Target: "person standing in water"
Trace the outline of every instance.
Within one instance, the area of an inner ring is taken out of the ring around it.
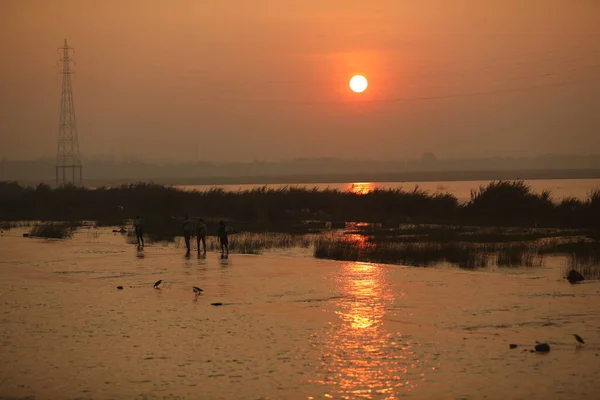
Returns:
[[[200,253],[200,242],[202,242],[203,248],[203,253],[206,254],[206,225],[201,217],[197,222],[196,225],[196,232],[197,250],[199,255]]]
[[[228,234],[229,230],[228,227],[225,222],[221,220],[219,223],[219,227],[217,236],[217,240],[220,244],[222,252],[221,255],[224,255],[229,253],[228,244]]]
[[[184,235],[185,243],[187,251],[185,255],[189,255],[191,251],[191,247],[190,242],[194,227],[192,221],[188,215],[186,215],[182,224],[182,228]]]
[[[144,223],[143,219],[138,216],[136,216],[133,222],[133,225],[137,239],[138,249],[140,249],[144,247],[143,231],[143,227]]]

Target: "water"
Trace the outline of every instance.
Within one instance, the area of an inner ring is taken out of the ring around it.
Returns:
[[[40,399],[391,399],[403,397],[421,399],[595,399],[600,387],[600,284],[593,282],[572,286],[560,279],[560,263],[542,268],[500,272],[471,272],[448,268],[431,269],[311,259],[303,249],[257,256],[233,254],[225,261],[215,253],[185,258],[183,249],[176,245],[148,245],[141,258],[120,234],[112,234],[109,229],[82,229],[69,241],[55,241],[23,238],[15,229],[0,237],[1,308],[0,353],[0,398],[35,396]],[[550,343],[550,354],[529,353],[537,340]],[[578,349],[571,333],[579,333],[587,344]],[[203,287],[204,293],[196,299],[191,286]],[[165,280],[160,291],[151,287],[159,279]],[[517,349],[509,350],[509,343],[519,344]]]
[[[416,187],[430,193],[440,192],[453,194],[460,201],[466,201],[470,199],[471,190],[475,190],[490,183],[492,181],[446,181],[442,182],[368,182],[348,183],[288,184],[271,184],[267,187],[278,189],[288,186],[298,186],[302,187],[324,189],[328,188],[359,193],[366,193],[377,188],[386,188],[412,190]],[[552,179],[550,180],[532,180],[526,181],[536,193],[540,193],[544,190],[550,190],[552,198],[559,201],[565,197],[572,196],[584,200],[593,189],[600,188],[600,179]],[[264,187],[264,184],[245,184],[243,185],[205,185],[175,186],[187,190],[197,190],[201,191],[216,187],[229,191],[249,190]]]

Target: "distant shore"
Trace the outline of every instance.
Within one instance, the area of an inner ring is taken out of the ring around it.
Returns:
[[[273,175],[184,177],[170,176],[118,178],[114,179],[108,178],[84,177],[84,186],[91,187],[136,183],[140,181],[151,181],[158,184],[178,186],[195,185],[201,185],[274,184],[306,185],[330,183],[367,182],[421,182],[476,181],[519,180],[564,179],[595,179],[600,178],[600,167],[591,169],[538,169],[504,170],[462,171],[445,170],[375,173],[304,174]],[[54,186],[54,179],[44,179],[36,180],[26,179],[22,180],[16,179],[20,184],[26,186],[34,186],[41,182]]]

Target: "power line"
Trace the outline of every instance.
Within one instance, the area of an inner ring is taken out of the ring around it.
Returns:
[[[218,99],[224,101],[234,101],[258,103],[275,103],[298,104],[346,104],[350,103],[354,104],[358,103],[367,104],[388,103],[411,102],[461,98],[506,94],[539,90],[560,87],[573,86],[581,83],[594,82],[600,81],[600,76],[592,79],[583,79],[559,82],[535,85],[525,86],[514,88],[486,90],[466,92],[443,95],[419,96],[384,99],[373,99],[345,101],[343,100],[303,100],[269,99],[265,100],[257,99],[250,99],[246,100],[242,99],[224,98]],[[215,101],[217,98],[212,97],[209,101]]]
[[[534,90],[558,87],[570,86],[575,85],[580,83],[600,81],[600,76],[594,79],[582,80],[577,80],[529,86],[525,87],[505,89],[500,89],[484,91],[478,91],[445,95],[414,97],[401,98],[384,100],[366,100],[363,102],[370,103],[400,102],[409,101],[418,101],[431,100],[455,98],[459,98],[481,96],[531,91]]]
[[[582,52],[577,52],[570,54],[568,58],[563,58],[563,54],[558,54],[524,60],[519,59],[519,56],[531,54],[536,54],[541,56],[547,53],[551,54],[570,49],[555,49],[542,52],[528,52],[517,53],[509,57],[499,57],[485,60],[489,65],[477,68],[469,68],[461,70],[455,70],[447,69],[441,74],[434,72],[423,72],[409,75],[412,77],[435,76],[446,79],[455,76],[465,76],[472,77],[483,73],[487,74],[492,69],[530,65],[539,62],[552,60],[556,60],[556,63],[568,64],[585,59],[586,55],[600,53],[600,48],[596,48],[586,49]],[[315,79],[302,80],[296,79],[291,80],[285,79],[268,79],[260,81],[255,81],[230,79],[216,81],[225,84],[253,83],[262,85],[265,84],[297,84],[320,83],[345,82],[345,80]],[[210,79],[214,83],[215,81],[211,79],[211,74],[216,71],[206,70],[198,71],[202,75]],[[576,71],[580,69],[595,68],[600,65],[595,64],[590,67],[586,66],[569,69],[564,72]],[[381,73],[384,72],[396,73],[397,69],[384,68],[376,70]],[[580,48],[584,46],[573,46],[572,49]]]
[[[544,72],[537,74],[509,77],[498,79],[497,82],[509,81],[527,79],[531,79],[548,76],[557,75],[564,73],[567,73],[600,68],[600,64],[593,64],[591,65],[587,65],[561,70],[556,70],[549,72]],[[294,80],[278,80],[269,79],[265,80],[251,82],[257,85],[272,84],[299,84],[303,85],[305,84],[328,83],[338,83],[345,84],[348,79],[331,79],[309,80],[296,79]],[[219,82],[221,83],[237,84],[241,81],[231,80],[224,81]],[[415,75],[411,75],[413,78]]]

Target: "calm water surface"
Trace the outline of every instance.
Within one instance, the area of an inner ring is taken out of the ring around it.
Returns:
[[[433,269],[311,259],[303,249],[298,254],[232,255],[224,261],[214,253],[186,258],[178,245],[151,245],[139,254],[121,236],[104,229],[88,229],[65,241],[27,239],[15,230],[0,235],[0,355],[0,398],[71,399],[400,399],[596,399],[600,389],[600,285],[596,282],[572,286],[561,280],[561,263],[536,269],[471,272],[441,268]],[[537,341],[549,342],[552,351],[546,354],[529,353]],[[578,348],[572,334],[584,336],[587,345]],[[197,299],[191,288],[196,285],[205,289]],[[151,287],[158,279],[165,280],[158,291]],[[509,343],[519,344],[517,349],[509,350]]]
[[[367,193],[377,188],[386,188],[412,190],[417,187],[430,193],[440,192],[453,194],[462,202],[470,199],[471,190],[475,190],[490,183],[492,181],[446,181],[444,182],[373,182],[339,183],[299,184],[272,184],[267,186],[275,189],[289,186],[325,189],[327,188],[360,193]],[[565,197],[571,196],[581,199],[586,199],[591,190],[600,188],[600,179],[557,179],[553,180],[532,180],[526,181],[534,191],[539,193],[545,190],[550,190],[553,198],[559,200]],[[206,185],[176,186],[183,189],[204,191],[216,187],[229,191],[249,190],[266,186],[261,184],[249,184],[245,185]]]

